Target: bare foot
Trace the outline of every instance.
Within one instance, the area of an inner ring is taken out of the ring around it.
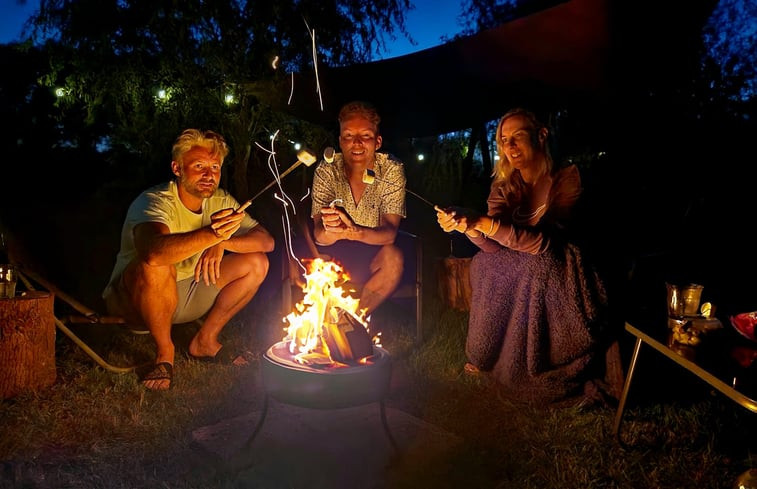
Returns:
[[[464,367],[464,369],[465,373],[472,374],[477,374],[481,373],[480,369],[471,363],[467,362]]]
[[[199,340],[197,334],[191,341],[188,347],[188,351],[191,356],[196,357],[213,357],[221,350],[222,346],[219,342],[215,341],[214,344],[209,344],[203,343]]]

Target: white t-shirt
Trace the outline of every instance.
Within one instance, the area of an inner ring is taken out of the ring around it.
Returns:
[[[164,223],[172,234],[192,231],[210,224],[210,216],[217,211],[228,208],[237,208],[240,204],[227,191],[219,188],[212,196],[203,200],[201,213],[197,214],[186,208],[179,198],[176,181],[171,181],[143,191],[130,205],[122,228],[120,250],[108,285],[102,294],[104,298],[111,292],[111,286],[130,262],[136,257],[137,253],[134,242],[133,230],[136,225],[147,222]],[[177,282],[194,276],[194,268],[202,253],[198,253],[176,264]],[[234,235],[244,234],[259,224],[245,212],[240,228]]]

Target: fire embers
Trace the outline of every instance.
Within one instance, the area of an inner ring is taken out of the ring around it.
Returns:
[[[367,320],[364,316],[365,310],[359,311],[359,300],[349,294],[355,291],[344,288],[349,281],[349,276],[337,263],[323,260],[319,258],[308,262],[308,272],[305,276],[304,299],[296,305],[296,311],[289,314],[284,320],[289,323],[284,341],[289,341],[289,349],[298,363],[314,366],[331,366],[335,363],[346,364],[363,363],[365,358],[373,354],[373,344],[378,345],[378,338],[370,339]]]

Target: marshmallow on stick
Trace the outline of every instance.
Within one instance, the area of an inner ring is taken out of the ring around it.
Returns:
[[[396,187],[400,187],[402,186],[387,181],[375,176],[375,171],[371,169],[365,169],[362,179],[362,182],[371,185],[377,180],[381,181],[387,184],[392,185]],[[404,190],[432,207],[435,207],[435,205],[423,197],[405,187]]]
[[[327,147],[324,149],[323,156],[323,160],[327,163],[332,163],[334,160],[335,155],[335,151],[333,147]]]
[[[375,179],[375,171],[370,169],[366,169],[363,175],[362,182],[371,185],[374,183]]]
[[[303,149],[298,151],[297,155],[298,159],[298,162],[303,163],[307,166],[311,166],[315,163],[317,159],[315,155],[311,150],[307,149]],[[295,165],[298,163],[296,161]]]

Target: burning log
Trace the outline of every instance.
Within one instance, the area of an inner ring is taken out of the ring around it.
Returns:
[[[304,299],[296,305],[297,311],[289,314],[283,319],[289,323],[284,341],[289,342],[290,350],[295,360],[303,364],[325,366],[335,363],[348,364],[360,363],[361,359],[372,355],[374,343],[379,346],[377,338],[371,339],[364,310],[359,310],[359,300],[349,294],[354,291],[346,289],[350,276],[336,263],[317,258],[308,262],[308,272],[305,276],[306,282],[303,287]]]
[[[329,323],[327,328],[324,334],[324,338],[328,347],[331,358],[336,361],[344,363],[350,363],[372,354],[373,344],[366,328],[352,313],[338,307],[338,319],[336,323]]]

